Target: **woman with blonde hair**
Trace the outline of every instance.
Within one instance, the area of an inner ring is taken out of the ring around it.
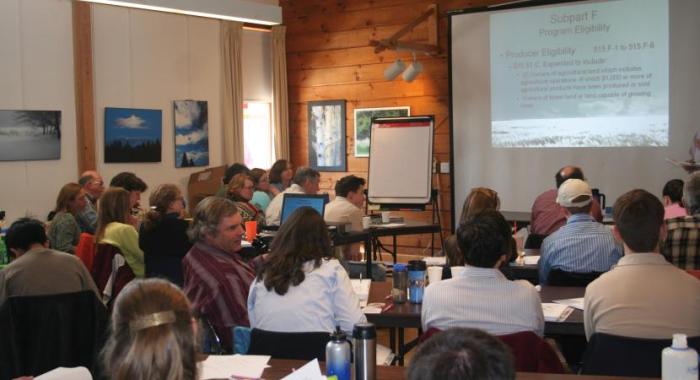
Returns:
[[[240,173],[234,176],[229,183],[228,187],[227,198],[234,202],[242,218],[242,223],[249,221],[256,221],[260,225],[265,225],[265,216],[263,212],[250,202],[252,198],[255,187],[253,179],[247,174]]]
[[[175,184],[164,184],[154,189],[149,198],[150,209],[146,214],[139,232],[139,246],[144,251],[145,269],[145,277],[164,277],[182,287],[184,283],[181,260],[192,246],[187,235],[188,223],[183,219],[185,206],[182,192]]]
[[[48,236],[51,248],[60,251],[74,254],[76,247],[79,243],[81,231],[78,223],[76,217],[86,206],[86,196],[82,186],[76,183],[68,183],[62,187],[58,194],[54,211],[54,215],[49,227]]]
[[[138,233],[133,225],[129,224],[131,207],[130,200],[130,193],[125,189],[118,187],[111,187],[99,198],[98,213],[98,217],[95,238],[96,243],[101,244],[109,244],[119,248],[127,263],[137,278],[144,278],[144,257],[143,252],[139,246],[139,240]]]
[[[161,279],[134,280],[126,286],[117,297],[112,314],[110,335],[102,353],[102,361],[105,373],[111,380],[144,380],[148,379],[193,380],[198,379],[196,362],[197,354],[196,323],[192,315],[191,306],[183,292],[173,284]]]

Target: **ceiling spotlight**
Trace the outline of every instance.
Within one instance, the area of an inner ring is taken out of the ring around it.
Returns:
[[[413,55],[413,61],[411,65],[403,72],[403,76],[404,81],[411,83],[422,71],[423,67],[421,63],[417,61],[416,60],[415,52]]]
[[[384,78],[389,81],[390,81],[396,78],[400,73],[404,71],[405,67],[405,64],[399,59],[398,59],[394,63],[385,69],[384,74]]]

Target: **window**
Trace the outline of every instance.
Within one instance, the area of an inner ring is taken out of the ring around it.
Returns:
[[[275,159],[274,154],[274,147],[271,116],[271,105],[269,102],[245,101],[243,105],[244,147],[244,162],[250,168],[262,168],[266,170],[270,168]]]

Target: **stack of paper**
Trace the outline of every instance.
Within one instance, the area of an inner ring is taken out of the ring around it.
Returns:
[[[256,379],[262,376],[264,369],[268,367],[267,363],[269,362],[271,356],[257,355],[212,355],[208,356],[206,360],[201,363],[200,379],[204,380],[209,379],[245,378]]]
[[[371,280],[367,279],[351,279],[353,290],[360,302],[360,307],[364,307],[367,306],[368,299],[371,282]]]
[[[526,265],[537,265],[540,258],[540,256],[538,255],[536,256],[524,256],[523,259],[523,264]]]
[[[426,264],[428,266],[445,266],[446,264],[446,257],[444,256],[440,256],[438,257],[425,257],[422,259]]]
[[[550,303],[542,303],[542,307],[545,321],[560,322],[565,321],[574,309],[564,304]]]
[[[319,366],[318,359],[314,359],[303,366],[295,370],[290,374],[281,379],[283,380],[326,380],[327,378],[322,373]]]
[[[584,299],[585,298],[582,297],[578,298],[574,298],[557,300],[553,300],[554,303],[560,304],[567,305],[580,310],[584,310]]]

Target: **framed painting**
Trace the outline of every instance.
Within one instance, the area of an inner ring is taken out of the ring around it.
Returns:
[[[402,106],[400,107],[366,108],[356,108],[354,111],[354,153],[355,157],[368,157],[370,149],[370,130],[372,119],[376,117],[391,117],[410,116],[410,107],[406,106]]]
[[[153,109],[117,108],[106,107],[105,112],[104,157],[105,163],[161,162],[162,118],[162,111]]]
[[[27,110],[0,110],[0,161],[56,160],[60,159],[61,141],[61,111]]]
[[[346,123],[345,118],[346,104],[345,100],[330,100],[328,101],[312,101],[308,103],[308,154],[309,166],[320,171],[346,171]]]
[[[175,164],[177,168],[193,167],[209,166],[208,114],[208,106],[207,101],[185,100],[175,100],[173,103],[174,111],[175,143]]]

